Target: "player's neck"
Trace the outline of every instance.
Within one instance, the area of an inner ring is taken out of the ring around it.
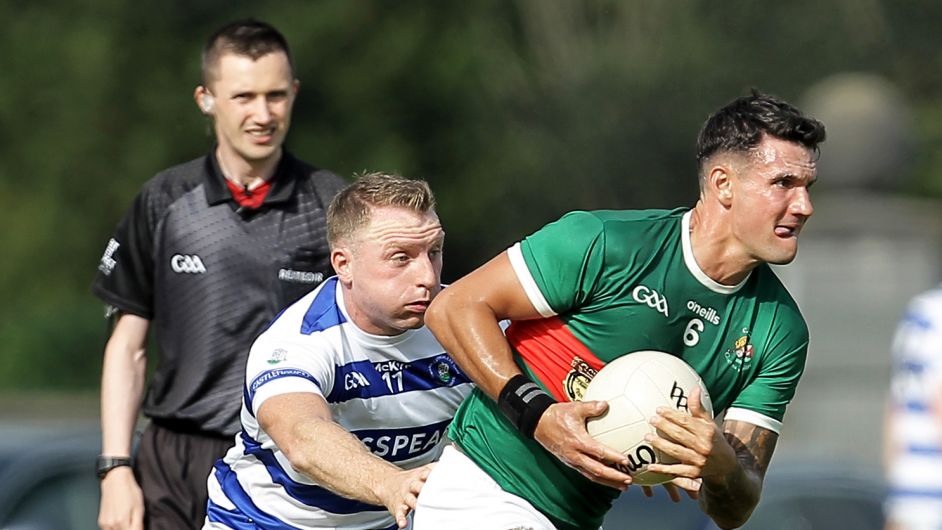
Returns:
[[[710,210],[701,199],[692,211],[689,223],[691,250],[696,261],[702,272],[715,281],[723,285],[734,286],[743,281],[760,262],[744,253],[730,229],[730,224],[722,218],[727,212]]]
[[[231,152],[220,145],[217,149],[215,155],[220,168],[225,178],[230,181],[249,189],[254,189],[270,179],[274,174],[283,152],[280,148],[275,155],[261,160],[248,160]]]

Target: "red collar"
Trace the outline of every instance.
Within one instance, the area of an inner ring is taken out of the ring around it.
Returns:
[[[226,184],[238,205],[245,208],[258,209],[262,204],[265,198],[272,187],[271,180],[266,181],[262,184],[252,189],[225,179]]]

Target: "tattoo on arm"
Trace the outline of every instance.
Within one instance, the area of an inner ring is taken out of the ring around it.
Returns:
[[[749,473],[754,473],[760,480],[764,478],[777,442],[778,435],[772,431],[747,423],[735,421],[730,421],[725,424],[724,434],[727,441],[733,448],[742,467]]]
[[[701,491],[701,506],[721,528],[735,528],[744,523],[758,502],[763,480],[777,442],[778,435],[772,431],[747,423],[736,421],[727,421],[724,426],[724,437],[735,453],[740,469],[730,475],[724,480],[704,482],[704,486]]]

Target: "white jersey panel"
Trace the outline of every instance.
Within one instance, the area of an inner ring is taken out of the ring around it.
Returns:
[[[426,328],[408,331],[392,338],[365,334],[348,319],[337,278],[332,278],[285,310],[255,342],[248,358],[241,416],[243,430],[236,438],[236,445],[219,461],[209,479],[210,497],[208,519],[214,528],[241,528],[252,523],[262,528],[341,528],[355,530],[396,528],[395,522],[383,506],[374,506],[338,496],[292,468],[270,437],[259,427],[255,415],[263,402],[272,396],[294,392],[312,392],[325,398],[335,421],[361,440],[375,455],[404,468],[416,467],[438,459],[447,440],[446,431],[458,406],[471,389],[471,383]]]
[[[890,396],[889,437],[892,454],[887,476],[890,488],[887,506],[891,517],[901,523],[918,511],[924,520],[942,521],[942,414],[938,409],[942,399],[942,286],[917,297],[911,302],[897,330],[893,344],[893,372]]]

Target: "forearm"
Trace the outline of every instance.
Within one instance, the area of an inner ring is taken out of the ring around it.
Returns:
[[[726,529],[738,528],[746,522],[758,503],[760,497],[762,482],[760,478],[753,473],[748,472],[742,467],[737,467],[734,471],[719,479],[704,480],[699,495],[701,509],[710,516],[719,528]]]
[[[768,467],[778,439],[777,433],[748,423],[736,421],[726,421],[722,437],[726,448],[717,452],[717,462],[721,462],[714,471],[704,474],[700,495],[700,504],[703,511],[709,515],[721,529],[737,528],[745,523],[759,502],[765,474]]]
[[[496,401],[501,390],[509,379],[521,371],[514,361],[511,349],[499,325],[499,318],[488,305],[476,300],[460,300],[450,288],[440,293],[433,302],[426,316],[426,324],[449,354],[468,376],[488,395]]]
[[[101,393],[102,454],[110,456],[131,456],[133,433],[137,420],[146,377],[146,353],[145,346],[147,323],[141,319],[129,325],[127,320],[122,320],[116,328],[105,349],[102,374]]]
[[[361,441],[333,421],[321,419],[300,422],[294,426],[291,438],[281,448],[295,470],[306,475],[328,489],[342,496],[378,506],[385,506],[381,488],[390,475],[402,471],[398,467],[372,454]]]
[[[515,273],[506,252],[504,252],[440,292],[432,302],[426,314],[425,323],[452,357],[472,380],[488,395],[495,400],[508,380],[521,372],[514,360],[512,352],[500,325],[501,320],[524,320],[542,317],[530,301]]]

